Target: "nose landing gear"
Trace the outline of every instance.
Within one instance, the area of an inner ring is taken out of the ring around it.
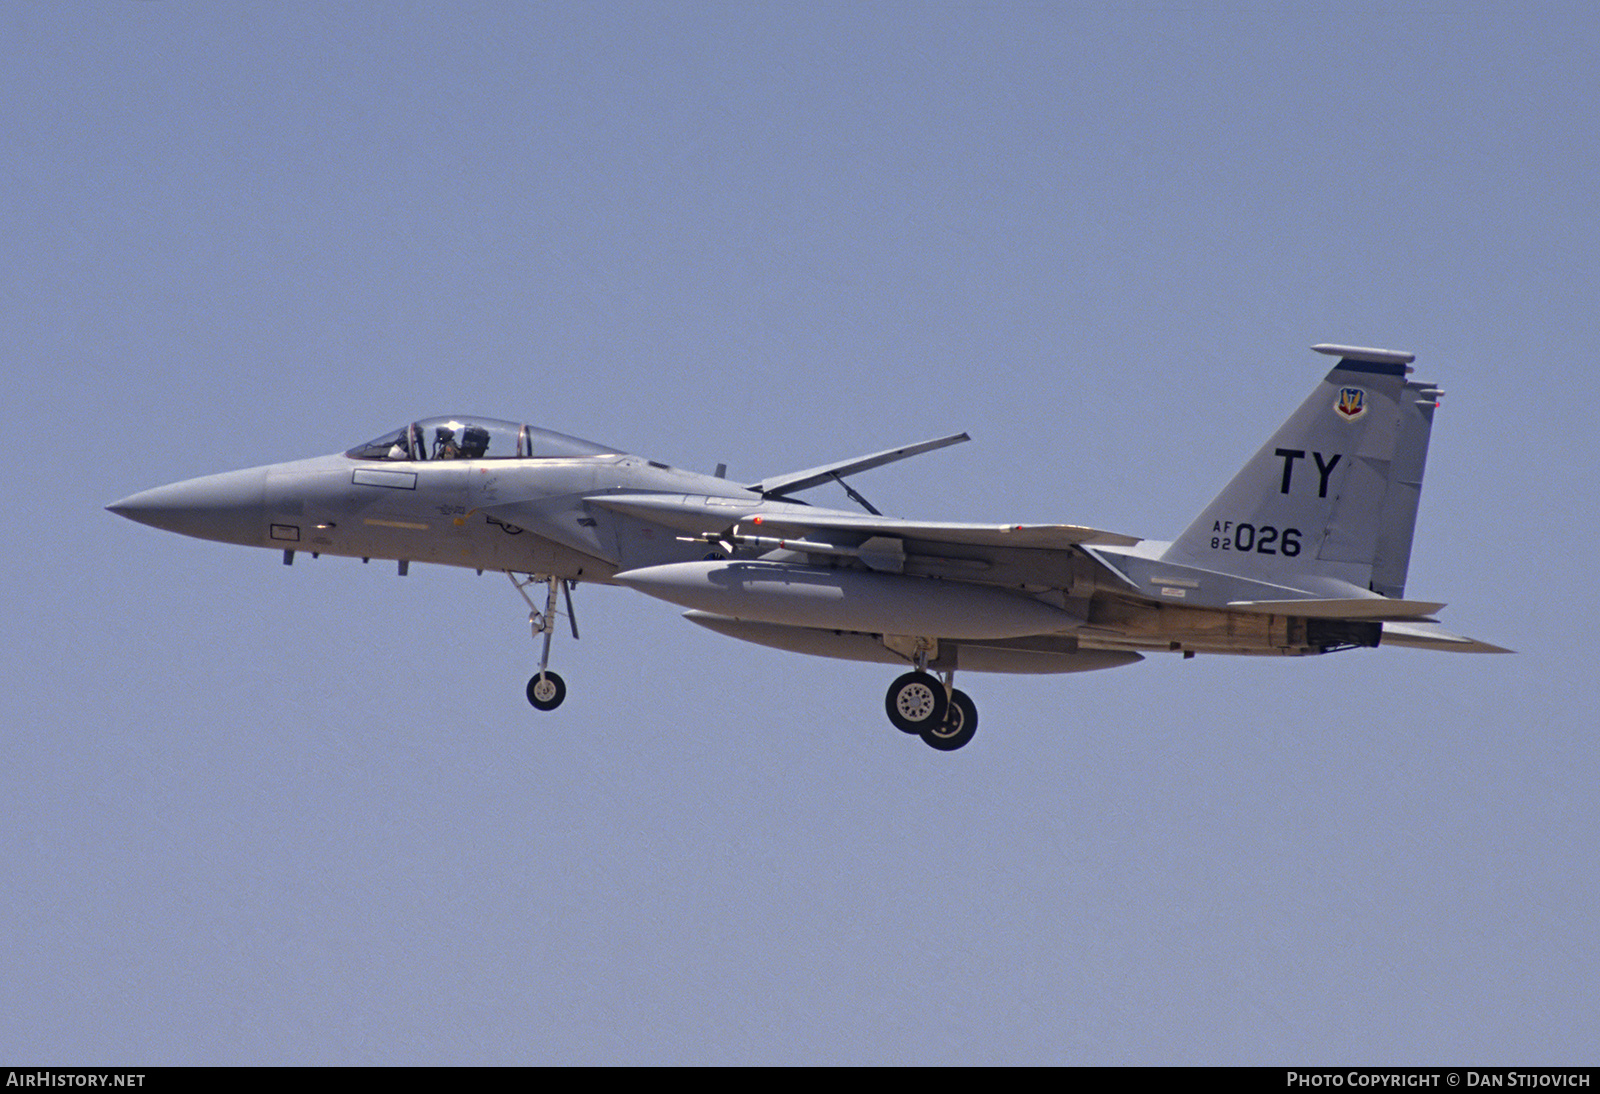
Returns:
[[[558,586],[566,602],[566,611],[574,640],[579,637],[571,595],[572,582],[553,576],[542,578],[531,575],[520,581],[509,570],[506,575],[530,608],[529,618],[533,640],[542,642],[539,671],[529,679],[525,695],[532,706],[542,711],[554,710],[563,702],[567,691],[564,679],[548,668],[555,625]],[[537,583],[547,584],[548,590],[544,611],[540,611],[526,591],[527,587]]]

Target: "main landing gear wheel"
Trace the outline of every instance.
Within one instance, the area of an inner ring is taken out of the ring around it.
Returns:
[[[922,729],[920,733],[922,740],[932,748],[942,751],[952,751],[962,748],[974,738],[978,725],[978,714],[975,704],[964,691],[952,690],[949,697],[948,709],[943,719]]]
[[[530,678],[526,690],[527,698],[531,705],[542,711],[552,710],[559,706],[565,698],[566,686],[562,678],[555,672],[547,670]]]
[[[920,734],[928,727],[940,725],[944,721],[948,705],[946,690],[937,678],[926,672],[914,671],[901,676],[890,685],[886,697],[886,712],[891,723],[905,733]]]

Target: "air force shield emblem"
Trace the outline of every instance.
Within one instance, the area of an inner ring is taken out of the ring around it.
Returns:
[[[1365,396],[1365,390],[1358,387],[1345,387],[1340,389],[1339,396],[1335,408],[1341,417],[1347,421],[1354,421],[1366,413]]]

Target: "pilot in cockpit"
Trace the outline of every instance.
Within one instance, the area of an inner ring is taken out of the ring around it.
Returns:
[[[455,459],[460,457],[460,449],[456,442],[454,430],[447,426],[439,426],[436,430],[433,459]]]
[[[467,459],[479,459],[485,456],[489,447],[491,438],[488,430],[481,426],[474,424],[467,424],[463,430],[459,453],[460,458]]]

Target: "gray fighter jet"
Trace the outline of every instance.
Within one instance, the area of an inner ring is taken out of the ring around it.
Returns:
[[[844,477],[967,440],[963,433],[742,485],[657,462],[529,425],[467,416],[419,420],[340,454],[202,477],[138,493],[107,508],[131,520],[199,538],[282,550],[286,565],[298,552],[396,560],[403,575],[414,560],[505,573],[526,602],[541,657],[526,694],[533,707],[550,711],[563,701],[566,684],[548,665],[561,600],[576,638],[571,589],[581,581],[623,585],[689,609],[686,619],[731,637],[784,650],[903,667],[885,697],[889,721],[939,750],[957,750],[973,738],[979,718],[971,698],[953,686],[955,672],[1067,673],[1131,665],[1148,652],[1302,655],[1385,645],[1467,652],[1506,652],[1443,630],[1433,617],[1443,604],[1407,599],[1404,587],[1438,387],[1407,380],[1412,353],[1318,344],[1339,361],[1300,407],[1175,541],[1161,543],[1077,525],[940,523],[884,517]],[[862,513],[811,506],[794,495],[824,484],[840,484]],[[543,607],[528,593],[543,585]]]

